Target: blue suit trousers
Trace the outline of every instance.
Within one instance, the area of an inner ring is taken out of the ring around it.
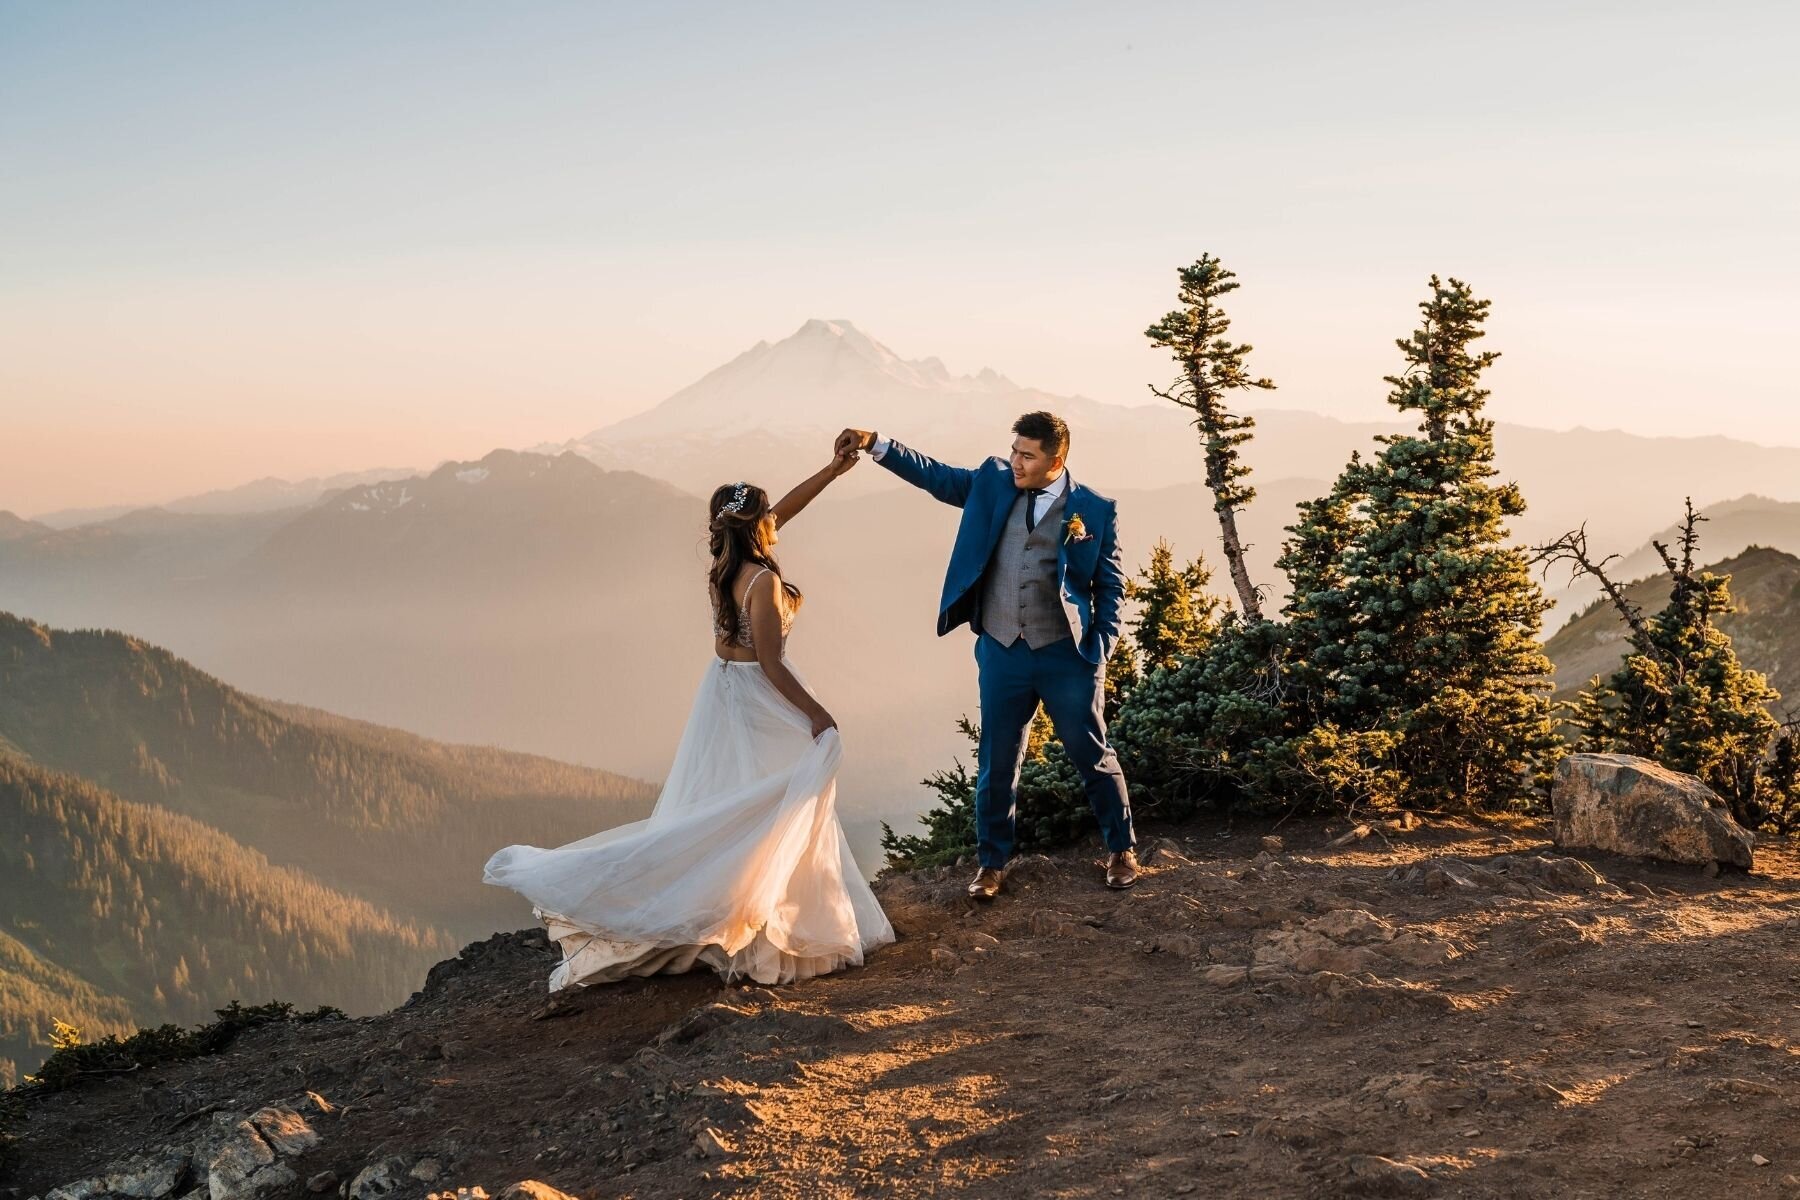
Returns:
[[[1018,785],[1028,730],[1040,700],[1079,775],[1107,848],[1114,852],[1130,849],[1135,841],[1126,783],[1117,756],[1107,740],[1103,710],[1105,665],[1088,662],[1070,637],[1033,650],[1022,637],[1005,647],[985,632],[976,638],[981,721],[975,801],[979,863],[987,867],[1003,868],[1014,854]]]

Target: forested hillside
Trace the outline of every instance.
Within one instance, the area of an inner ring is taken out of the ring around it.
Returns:
[[[484,747],[446,746],[399,731],[250,697],[157,647],[117,631],[63,631],[0,613],[0,739],[42,766],[80,776],[127,798],[193,817],[281,864],[305,869],[326,882],[467,939],[507,926],[521,915],[515,898],[480,882],[480,866],[494,849],[511,842],[558,844],[643,815],[655,795],[651,785],[611,773]]]
[[[235,998],[254,1003],[277,998],[310,1005],[329,1003],[354,1011],[376,1011],[402,1001],[432,964],[457,945],[448,931],[389,913],[301,871],[272,864],[265,855],[191,817],[126,800],[81,779],[0,752],[0,902],[10,936],[0,943],[0,1075],[32,1070],[47,1050],[54,1018],[76,1025],[89,1037],[141,1025],[194,1022]]]
[[[514,841],[553,846],[641,816],[655,798],[652,785],[607,772],[487,747],[444,745],[409,733],[247,695],[159,648],[114,630],[66,632],[0,613],[0,862],[0,1079],[32,1070],[48,1050],[55,1020],[67,1021],[91,1037],[164,1023],[198,1021],[234,999],[332,1005],[373,1012],[403,1001],[433,962],[464,941],[530,922],[529,907],[518,895],[481,883],[481,866],[496,848]]]

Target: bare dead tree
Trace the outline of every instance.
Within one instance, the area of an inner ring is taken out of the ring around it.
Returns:
[[[1553,541],[1533,548],[1532,564],[1542,563],[1546,575],[1551,566],[1560,563],[1569,565],[1571,579],[1584,575],[1595,579],[1632,632],[1634,645],[1646,653],[1656,653],[1640,609],[1628,600],[1620,587],[1605,572],[1606,565],[1621,556],[1612,554],[1595,561],[1586,542],[1585,521],[1578,529],[1567,532]]]

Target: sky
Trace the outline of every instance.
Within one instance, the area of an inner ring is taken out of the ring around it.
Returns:
[[[1175,269],[1210,251],[1238,274],[1233,332],[1279,389],[1255,401],[1361,419],[1376,416],[1431,273],[1463,278],[1491,300],[1492,415],[1507,422],[1733,436],[1800,446],[1800,392],[1786,358],[1800,326],[1800,77],[1791,67],[1800,10],[1776,3],[955,4],[257,3],[0,2],[0,508],[28,516],[65,507],[150,502],[258,478],[434,463],[577,436],[648,407],[762,339],[784,338],[809,317],[847,318],[906,358],[938,357],[959,374],[986,367],[1055,393],[1142,404],[1171,371],[1142,332],[1175,303]]]

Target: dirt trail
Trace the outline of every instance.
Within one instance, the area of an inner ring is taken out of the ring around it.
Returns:
[[[240,1114],[311,1088],[338,1109],[312,1121],[323,1141],[293,1161],[301,1181],[329,1169],[341,1180],[394,1155],[399,1198],[533,1177],[581,1197],[994,1197],[1443,1195],[1475,1197],[1800,1196],[1800,855],[1791,843],[1759,846],[1757,874],[1708,879],[1691,870],[1556,856],[1540,827],[1437,827],[1333,849],[1322,825],[1232,834],[1195,824],[1154,842],[1144,881],[1127,893],[1101,887],[1097,857],[1081,853],[1025,861],[990,907],[963,899],[964,871],[897,876],[877,888],[902,937],[861,969],[783,989],[727,988],[703,974],[544,996],[554,952],[537,932],[496,936],[442,965],[410,1004],[380,1017],[251,1031],[224,1055],[86,1087],[35,1105],[13,1185],[24,1198],[98,1170],[130,1150],[170,1142],[174,1120],[213,1103]],[[435,1160],[430,1182],[403,1175],[422,1156]]]

